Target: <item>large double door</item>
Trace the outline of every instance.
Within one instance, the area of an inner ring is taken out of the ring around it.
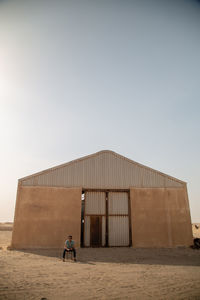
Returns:
[[[131,225],[130,214],[129,191],[85,191],[85,197],[84,220],[84,246],[91,247],[118,246],[131,246]]]

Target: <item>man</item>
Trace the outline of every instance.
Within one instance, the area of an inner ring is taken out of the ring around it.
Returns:
[[[73,252],[74,260],[75,262],[76,260],[76,256],[75,243],[72,239],[72,237],[73,236],[69,235],[67,241],[66,239],[63,253],[63,263],[65,260],[65,255],[66,251],[69,252]]]

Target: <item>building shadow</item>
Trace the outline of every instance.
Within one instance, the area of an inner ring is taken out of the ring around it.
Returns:
[[[105,263],[128,264],[137,264],[152,265],[191,266],[200,266],[200,250],[196,250],[189,248],[158,248],[154,249],[148,248],[137,248],[114,247],[109,248],[83,248],[77,249],[77,261],[78,263],[94,265],[98,263]],[[42,256],[50,257],[61,260],[62,258],[63,249],[25,249],[21,250],[12,250],[27,253]]]

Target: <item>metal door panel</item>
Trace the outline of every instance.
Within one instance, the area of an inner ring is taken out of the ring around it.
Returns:
[[[109,193],[108,210],[109,214],[127,214],[128,216],[128,193],[126,192],[111,192]]]
[[[109,230],[108,229],[109,237],[109,246],[129,246],[129,217],[127,216],[109,216],[109,220],[108,224]]]
[[[85,202],[85,214],[91,214],[100,215],[104,215],[105,213],[105,192],[88,192],[86,193]]]

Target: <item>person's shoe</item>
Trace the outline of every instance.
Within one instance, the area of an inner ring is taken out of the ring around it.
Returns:
[[[74,260],[75,263],[77,261],[75,257]]]
[[[65,262],[65,259],[63,257],[63,262]]]

